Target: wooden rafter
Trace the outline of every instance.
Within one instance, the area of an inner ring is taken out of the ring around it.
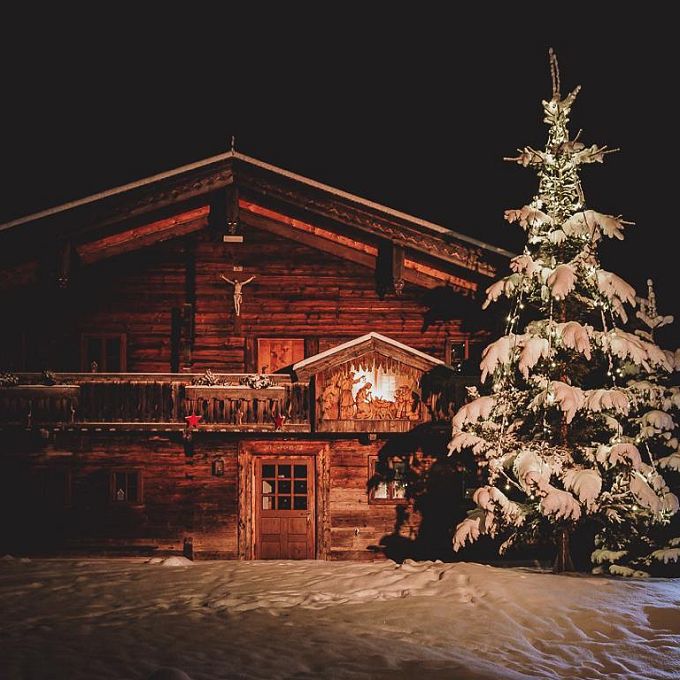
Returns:
[[[77,246],[77,251],[82,263],[91,264],[105,258],[134,250],[172,238],[185,235],[203,228],[207,225],[209,206],[203,206],[196,209],[181,213],[172,217],[156,221]]]
[[[240,203],[242,222],[286,238],[291,238],[306,245],[374,269],[379,250],[374,246],[288,216],[248,201],[241,199]],[[409,258],[404,258],[404,279],[408,282],[428,288],[444,285],[449,285],[461,292],[468,293],[477,290],[476,282],[440,270]]]

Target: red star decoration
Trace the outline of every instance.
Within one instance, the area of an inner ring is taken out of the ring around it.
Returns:
[[[191,414],[193,415],[186,416],[185,418],[188,428],[192,428],[197,427],[202,417],[201,415]]]
[[[274,422],[275,430],[277,430],[281,429],[286,419],[286,417],[287,416],[278,414],[279,415],[274,416]]]

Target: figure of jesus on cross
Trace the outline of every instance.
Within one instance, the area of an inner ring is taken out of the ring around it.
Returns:
[[[242,292],[242,288],[256,278],[254,275],[244,281],[232,280],[228,278],[223,274],[219,276],[228,283],[234,286],[234,291],[233,298],[235,311],[235,315],[239,318],[240,314],[241,304],[243,297]]]

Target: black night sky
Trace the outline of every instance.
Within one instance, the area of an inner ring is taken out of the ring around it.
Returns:
[[[583,127],[582,141],[622,148],[602,165],[585,167],[582,178],[589,207],[635,221],[623,243],[607,243],[602,253],[604,266],[622,275],[642,293],[647,275],[655,278],[660,312],[680,314],[676,281],[678,264],[676,211],[678,140],[676,114],[673,107],[677,57],[660,31],[623,34],[617,29],[575,27],[568,42],[538,27],[508,26],[503,38],[431,14],[415,16],[395,13],[378,19],[345,15],[328,20],[310,13],[305,28],[287,16],[264,15],[259,16],[191,19],[174,15],[172,28],[149,18],[114,16],[92,20],[88,30],[63,27],[69,18],[43,16],[40,28],[5,24],[2,44],[3,98],[1,131],[4,172],[0,220],[6,220],[225,151],[233,133],[238,151],[518,252],[524,240],[520,229],[503,222],[503,209],[528,203],[537,183],[532,172],[501,160],[521,145],[543,146],[545,136],[539,100],[550,95],[547,48],[553,44],[560,60],[563,90],[583,85],[572,115],[572,133]],[[662,342],[671,345],[680,333],[674,329]]]

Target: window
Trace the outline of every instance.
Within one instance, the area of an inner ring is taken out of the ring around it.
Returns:
[[[133,504],[142,502],[142,482],[141,473],[137,471],[115,471],[111,473],[110,494],[110,498],[112,502]]]
[[[279,338],[258,338],[257,345],[257,371],[260,373],[273,373],[282,368],[286,367],[304,359],[304,338],[293,339]]]
[[[308,464],[302,464],[270,462],[262,464],[262,510],[308,510]]]
[[[81,371],[86,372],[104,372],[113,373],[126,371],[126,335],[121,333],[101,334],[84,333],[81,338]]]
[[[382,465],[378,466],[378,456],[369,456],[369,502],[373,503],[386,502],[402,502],[406,500],[407,479],[407,461],[391,458]]]
[[[459,342],[447,337],[445,345],[445,362],[457,372],[466,375],[477,374],[484,343],[477,340],[472,340],[466,339]]]

